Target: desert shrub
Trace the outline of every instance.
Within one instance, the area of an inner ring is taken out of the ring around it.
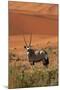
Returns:
[[[20,56],[20,59],[17,63],[16,60],[12,60],[14,61],[11,63],[9,61],[9,88],[20,88],[24,87],[22,88],[27,87],[38,87],[42,86],[40,87],[45,86],[49,86],[54,85],[52,86],[58,85],[58,70],[56,66],[55,64],[55,66],[53,65],[48,64],[51,66],[47,68],[43,67],[42,66],[41,62],[40,64],[35,64],[37,65],[32,66],[29,64],[28,63],[27,59],[26,61],[26,57],[25,54],[23,58],[23,56]],[[53,47],[49,47],[44,49],[48,52],[49,58],[50,61],[51,59],[54,60],[52,59],[53,57],[54,54],[56,58],[55,51],[56,53],[56,49],[51,48]],[[12,54],[16,54],[13,52],[10,54],[10,58],[13,59],[13,58],[18,59],[14,57],[16,56]],[[51,61],[50,62],[51,64]]]
[[[27,71],[27,68],[25,66],[20,69],[22,70],[16,70],[19,69],[15,66],[11,66],[10,64],[9,69],[9,88],[17,88],[21,87],[19,88],[24,87],[36,87],[45,86],[58,85],[58,72],[57,74],[58,70],[54,68],[55,69],[45,69],[41,68],[43,69],[38,69],[35,67],[31,68],[30,72],[28,69]],[[12,81],[12,82],[11,83],[11,81]]]
[[[9,61],[14,60],[19,61],[20,59],[20,58],[15,52],[11,51],[9,53]]]

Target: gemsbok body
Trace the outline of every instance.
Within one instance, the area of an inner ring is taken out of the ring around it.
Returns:
[[[38,62],[42,61],[43,65],[47,67],[49,63],[49,60],[47,52],[43,49],[39,50],[40,49],[36,50],[31,47],[31,45],[32,33],[30,37],[30,42],[28,46],[25,39],[25,36],[24,39],[25,44],[24,48],[26,49],[27,55],[29,62],[33,65],[37,62]]]

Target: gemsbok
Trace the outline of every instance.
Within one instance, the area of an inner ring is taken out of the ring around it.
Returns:
[[[30,36],[30,41],[28,45],[25,39],[25,36],[23,34],[25,44],[24,48],[26,49],[27,56],[30,63],[31,64],[33,65],[37,62],[42,61],[43,65],[47,67],[49,63],[49,60],[48,55],[46,51],[46,50],[43,49],[39,50],[40,49],[37,50],[33,49],[31,45],[32,37],[32,33]]]

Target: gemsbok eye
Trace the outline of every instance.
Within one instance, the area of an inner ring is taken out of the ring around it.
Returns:
[[[26,46],[23,47],[26,48]]]

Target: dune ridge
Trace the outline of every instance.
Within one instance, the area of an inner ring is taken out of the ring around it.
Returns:
[[[9,35],[16,35],[23,34],[23,33],[27,34],[32,32],[34,34],[40,34],[47,35],[45,34],[50,35],[57,35],[58,33],[58,29],[57,31],[58,27],[58,5],[56,4],[44,4],[40,3],[42,4],[38,3],[30,3],[26,2],[28,3],[24,2],[21,2],[9,1],[8,5],[9,7]]]

